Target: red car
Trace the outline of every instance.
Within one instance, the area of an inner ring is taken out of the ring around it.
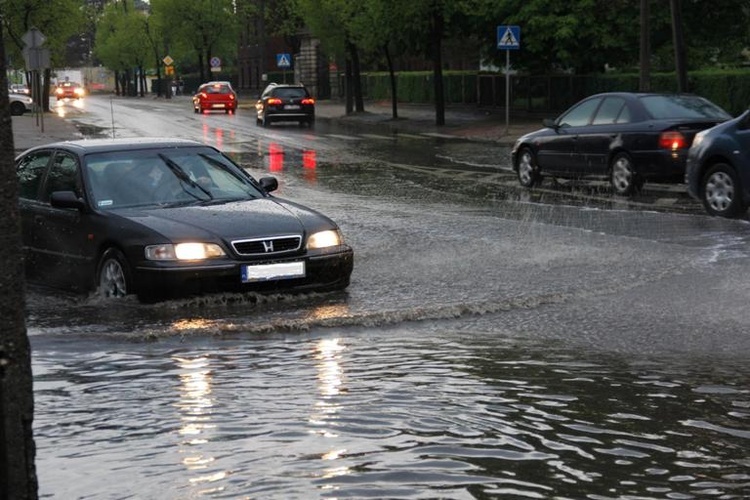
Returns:
[[[238,104],[237,94],[233,89],[230,83],[225,81],[213,81],[202,84],[193,98],[194,113],[201,113],[206,111],[217,110],[227,113],[232,113],[236,112]]]
[[[58,100],[66,98],[71,98],[78,99],[84,95],[84,89],[80,84],[73,82],[66,81],[59,84],[55,90],[55,94]]]

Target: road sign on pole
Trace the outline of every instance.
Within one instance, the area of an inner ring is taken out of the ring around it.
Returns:
[[[276,55],[277,67],[281,69],[287,69],[291,67],[291,58],[290,54],[286,53],[281,53]]]
[[[516,50],[520,49],[520,27],[518,26],[501,25],[497,27],[497,49],[502,50]]]
[[[506,50],[506,68],[505,72],[506,76],[506,135],[509,131],[509,119],[510,97],[510,50],[519,50],[521,35],[519,26],[499,25],[497,28],[497,50]]]

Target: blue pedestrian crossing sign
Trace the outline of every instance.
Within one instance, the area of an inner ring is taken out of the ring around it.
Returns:
[[[281,53],[276,55],[277,67],[279,68],[286,69],[291,67],[291,58],[290,54],[286,53]]]
[[[520,49],[520,26],[501,25],[497,27],[497,49],[502,50],[516,50]]]

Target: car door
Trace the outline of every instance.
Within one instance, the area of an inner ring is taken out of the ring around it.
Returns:
[[[578,130],[578,139],[576,143],[577,150],[575,156],[575,172],[583,176],[607,176],[609,155],[614,143],[621,141],[621,136],[630,121],[630,112],[625,99],[620,96],[608,96],[603,99],[590,124],[582,127]]]
[[[51,158],[53,154],[53,150],[40,150],[31,153],[20,159],[16,166],[16,170],[19,186],[19,210],[21,219],[22,241],[24,264],[27,276],[33,279],[38,273],[40,256],[37,252],[35,243],[39,229],[36,217],[40,203],[39,198],[43,181]]]
[[[58,150],[54,154],[40,191],[39,202],[33,206],[33,219],[35,235],[33,246],[33,252],[36,256],[38,278],[51,285],[82,288],[86,286],[91,276],[94,254],[93,241],[87,220],[88,216],[78,209],[53,207],[50,202],[52,193],[58,191],[72,191],[80,198],[85,197],[79,163],[76,156],[68,152]]]
[[[601,101],[601,97],[593,97],[579,103],[558,118],[555,123],[554,132],[541,139],[538,148],[537,159],[542,171],[555,175],[569,176],[575,174],[577,170],[576,166],[577,142],[580,129],[589,125],[594,114]]]

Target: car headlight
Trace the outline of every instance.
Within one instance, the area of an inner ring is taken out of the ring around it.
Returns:
[[[705,129],[704,131],[698,132],[695,136],[692,143],[692,146],[697,147],[699,146],[702,141],[703,141],[707,131]]]
[[[312,234],[307,241],[307,250],[315,249],[319,249],[341,245],[342,243],[342,238],[338,230],[327,230]]]
[[[145,257],[149,260],[165,261],[184,260],[202,260],[223,257],[226,255],[224,251],[219,245],[210,243],[180,243],[175,245],[171,244],[152,245],[145,247]]]

